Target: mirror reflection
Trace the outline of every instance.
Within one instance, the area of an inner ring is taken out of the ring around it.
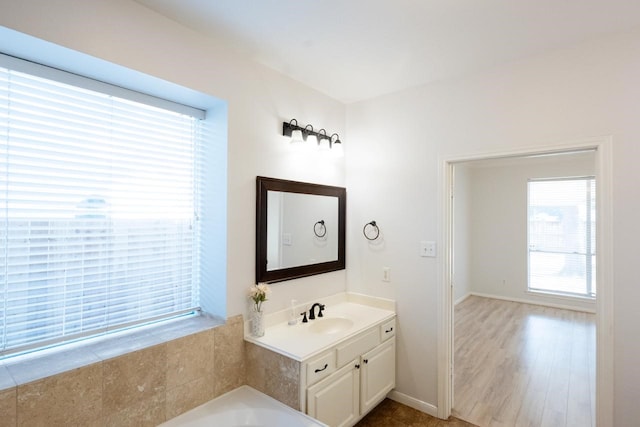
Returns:
[[[267,271],[338,260],[338,197],[293,193],[277,191],[267,191],[268,218],[267,229]]]

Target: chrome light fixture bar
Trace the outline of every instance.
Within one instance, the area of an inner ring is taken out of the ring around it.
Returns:
[[[305,141],[312,146],[310,148],[316,148],[320,150],[329,150],[337,156],[343,156],[343,145],[339,138],[339,134],[333,133],[330,137],[324,128],[317,131],[314,130],[312,125],[309,124],[303,127],[299,125],[296,119],[293,119],[288,122],[283,122],[282,134],[291,138],[291,144],[299,144]]]

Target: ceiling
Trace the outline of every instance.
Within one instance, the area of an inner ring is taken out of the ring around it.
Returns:
[[[634,0],[135,0],[140,3],[182,24],[217,40],[247,57],[261,63],[338,100],[349,103],[448,78],[464,75],[537,54],[574,45],[592,39],[615,33],[626,32],[640,27],[640,1]]]

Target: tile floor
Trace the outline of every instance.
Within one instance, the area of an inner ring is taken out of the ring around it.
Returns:
[[[451,417],[447,420],[441,420],[389,399],[385,399],[364,418],[355,427],[478,427],[473,424]]]

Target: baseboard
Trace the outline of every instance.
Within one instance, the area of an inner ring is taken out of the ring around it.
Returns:
[[[567,305],[554,303],[550,302],[546,302],[516,298],[490,294],[472,292],[468,295],[471,296],[471,295],[481,297],[501,300],[514,302],[535,305],[550,307],[554,308],[570,310],[574,311],[590,313],[596,313],[596,310],[582,307],[578,307]]]
[[[473,294],[471,293],[467,293],[457,300],[454,301],[454,306],[459,304],[468,298]]]
[[[433,405],[414,398],[398,391],[393,390],[386,396],[390,399],[432,416],[437,418],[437,407]]]

